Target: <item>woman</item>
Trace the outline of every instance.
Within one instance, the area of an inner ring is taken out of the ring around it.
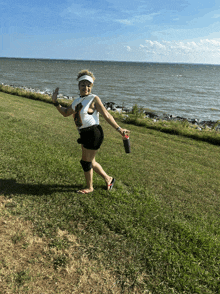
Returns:
[[[101,127],[99,124],[99,113],[101,113],[107,122],[123,136],[131,131],[120,128],[110,113],[106,110],[99,97],[91,93],[95,79],[94,74],[87,70],[83,70],[79,72],[77,79],[80,93],[80,97],[74,100],[72,104],[68,107],[63,107],[58,103],[57,98],[59,87],[54,92],[52,98],[54,105],[61,114],[66,117],[73,115],[75,123],[79,132],[80,137],[77,142],[80,143],[82,148],[82,157],[80,162],[82,166],[86,180],[87,188],[82,190],[77,191],[78,193],[87,194],[93,191],[93,170],[102,177],[106,181],[107,190],[111,190],[115,182],[115,179],[107,174],[103,169],[100,164],[95,161],[95,156],[103,141],[104,135]]]

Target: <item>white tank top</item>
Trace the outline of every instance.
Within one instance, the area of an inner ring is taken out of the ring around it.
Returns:
[[[89,107],[96,96],[97,95],[91,94],[89,95],[84,97],[80,97],[75,99],[72,104],[72,108],[74,111],[75,112],[73,116],[76,125],[79,130],[85,128],[95,125],[98,125],[99,123],[99,112],[95,109],[93,113],[91,114],[88,113],[88,111]]]

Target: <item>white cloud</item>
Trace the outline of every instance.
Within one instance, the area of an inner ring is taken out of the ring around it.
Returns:
[[[126,25],[132,25],[132,22],[129,20],[126,19],[122,20],[117,20],[115,21]]]
[[[130,52],[132,50],[130,46],[126,46],[127,51]]]
[[[220,14],[214,14],[212,18],[216,18],[214,19],[220,18]]]
[[[146,14],[139,15],[126,19],[117,19],[116,21],[126,25],[134,25],[140,23],[138,24],[142,24],[148,22],[149,22],[156,16],[160,14],[159,11],[158,13]]]
[[[204,39],[197,42],[193,41],[188,42],[180,41],[163,41],[159,42],[157,41],[146,40],[144,45],[142,44],[140,45],[140,49],[145,51],[146,53],[151,54],[161,54],[166,56],[172,54],[181,54],[185,55],[190,54],[194,54],[192,55],[199,54],[208,53],[214,55],[219,56],[220,52],[220,40],[212,39]]]
[[[145,47],[157,49],[166,49],[166,46],[163,44],[157,41],[146,40],[146,44],[148,44],[142,47]]]
[[[60,16],[64,18],[72,18],[73,16],[82,17],[92,17],[94,15],[98,14],[99,10],[97,9],[86,9],[82,4],[72,3],[72,4],[61,12],[60,11]]]
[[[197,63],[201,63],[220,64],[220,39],[202,39],[197,41],[156,41],[146,40],[145,43],[139,46],[139,51],[145,54],[145,60],[149,61],[158,62],[178,62]]]

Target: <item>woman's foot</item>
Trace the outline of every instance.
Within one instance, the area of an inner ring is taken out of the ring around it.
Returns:
[[[112,177],[111,176],[107,182],[107,190],[109,191],[113,188],[115,181],[116,180]]]
[[[86,189],[76,191],[78,192],[76,193],[83,194],[88,194],[94,191],[92,190],[94,189],[90,189],[86,188]]]

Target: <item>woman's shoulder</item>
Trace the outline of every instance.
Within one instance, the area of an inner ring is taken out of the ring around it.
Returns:
[[[101,100],[98,95],[94,95],[94,101],[97,102],[101,102]]]
[[[88,96],[88,100],[91,101],[96,101],[96,98],[99,97],[95,94],[91,94]]]
[[[94,99],[94,98],[98,96],[95,94],[90,94],[89,96]]]

